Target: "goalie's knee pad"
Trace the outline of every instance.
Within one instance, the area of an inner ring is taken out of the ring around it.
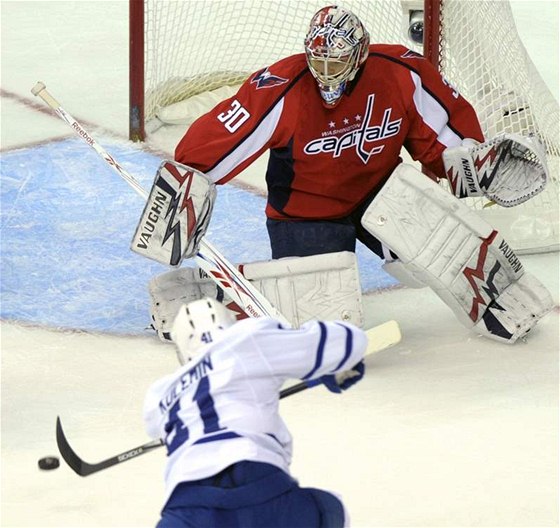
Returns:
[[[403,266],[411,275],[432,288],[441,299],[451,308],[462,323],[489,337],[512,343],[531,329],[553,306],[552,296],[537,279],[527,274],[518,258],[496,230],[479,217],[476,213],[413,167],[406,165],[400,165],[364,213],[362,225],[398,255]]]
[[[344,251],[303,257],[293,257],[246,264],[241,267],[244,276],[254,284],[277,309],[296,327],[311,319],[330,320],[344,320],[359,326],[363,326],[363,315],[361,291],[356,255],[352,252]]]
[[[359,326],[363,326],[363,313],[361,291],[356,255],[351,252],[340,252],[304,257],[290,257],[282,259],[249,263],[238,266],[241,272],[288,320],[292,326],[297,327],[310,319],[331,320],[344,320]],[[161,340],[169,341],[173,321],[181,305],[206,297],[214,298],[223,302],[231,309],[236,308],[229,297],[202,271],[197,268],[180,268],[154,277],[149,284],[152,325]],[[242,312],[240,308],[236,315]]]

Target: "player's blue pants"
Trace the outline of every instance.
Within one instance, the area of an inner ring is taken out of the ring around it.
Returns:
[[[229,467],[215,476],[198,481],[182,483],[175,489],[163,510],[157,528],[342,528],[344,524],[344,509],[340,500],[330,493],[312,488],[300,488],[296,481],[280,469],[269,464],[254,462],[240,462]]]

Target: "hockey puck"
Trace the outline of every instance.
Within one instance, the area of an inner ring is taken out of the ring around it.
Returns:
[[[52,470],[58,468],[60,465],[59,459],[57,457],[49,456],[47,457],[42,458],[38,461],[38,465],[41,470]]]

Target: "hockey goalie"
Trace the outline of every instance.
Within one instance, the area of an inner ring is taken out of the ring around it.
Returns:
[[[339,304],[353,323],[361,324],[361,301],[354,254],[357,239],[385,261],[385,269],[407,285],[430,287],[454,312],[459,321],[484,336],[510,344],[527,334],[554,305],[550,294],[537,278],[528,273],[505,239],[466,205],[462,199],[480,195],[502,207],[515,207],[544,190],[548,176],[545,152],[538,138],[507,133],[485,140],[474,108],[425,58],[400,45],[371,44],[368,32],[356,15],[339,6],[327,6],[313,16],[305,40],[304,53],[290,56],[250,75],[237,92],[194,122],[176,147],[175,164],[193,175],[193,199],[181,198],[182,227],[161,223],[162,238],[171,243],[168,228],[181,235],[180,257],[168,247],[161,261],[174,265],[190,255],[204,233],[212,207],[214,185],[227,183],[266,151],[270,151],[266,177],[268,193],[266,211],[272,261],[244,265],[245,274],[296,324],[308,318],[340,318]],[[151,285],[154,325],[162,337],[169,330],[166,326],[179,304],[209,293],[205,288],[216,288],[194,272],[180,269],[153,280]],[[135,240],[137,250],[156,199],[152,192]],[[430,178],[399,158],[403,148],[428,170]],[[442,188],[436,180],[448,180],[452,193]],[[152,258],[162,248],[151,245]]]

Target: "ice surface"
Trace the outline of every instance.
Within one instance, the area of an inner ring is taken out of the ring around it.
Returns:
[[[84,142],[77,138],[13,151],[3,155],[3,170],[0,202],[3,251],[2,256],[3,276],[0,285],[2,297],[1,319],[27,321],[59,328],[138,334],[149,324],[149,303],[147,285],[150,278],[168,269],[129,251],[130,243],[145,201]],[[238,263],[270,259],[264,216],[265,198],[230,185],[220,187],[207,237],[231,262]],[[102,145],[127,171],[135,176],[145,188],[149,189],[161,158],[130,145],[110,140]],[[365,291],[398,284],[393,278],[384,273],[376,256],[360,245],[358,252],[362,286]]]
[[[143,202],[29,92],[35,82],[41,79],[66,108],[147,187],[161,154],[144,152],[123,140],[127,133],[127,4],[123,1],[2,1],[1,185],[2,405],[1,525],[8,527],[79,527],[155,526],[161,506],[164,453],[160,450],[87,478],[78,477],[63,463],[57,471],[39,472],[36,461],[45,455],[57,455],[54,420],[60,414],[70,442],[84,459],[94,462],[146,442],[140,416],[143,394],[151,382],[176,366],[174,351],[143,330],[146,305],[145,283],[158,267],[126,251]],[[393,318],[402,324],[403,342],[369,359],[367,378],[341,398],[319,388],[282,401],[282,413],[295,438],[294,474],[302,483],[341,492],[357,527],[558,526],[558,381],[559,309],[545,318],[526,342],[510,347],[479,338],[461,326],[448,308],[428,290],[395,289],[375,291],[378,262],[361,263],[368,326]],[[268,257],[261,198],[234,186],[219,196],[226,213],[212,224],[209,239],[234,261]],[[513,5],[522,37],[547,83],[558,99],[558,3],[554,1],[516,1]],[[559,254],[522,257],[523,263],[549,287],[558,303]],[[222,229],[227,217],[242,204],[249,249],[239,242],[236,231]],[[169,154],[177,135],[163,133],[150,145]],[[258,187],[263,183],[259,163],[244,180]],[[52,330],[52,326],[90,329],[86,332]],[[8,322],[12,317],[32,324]]]

